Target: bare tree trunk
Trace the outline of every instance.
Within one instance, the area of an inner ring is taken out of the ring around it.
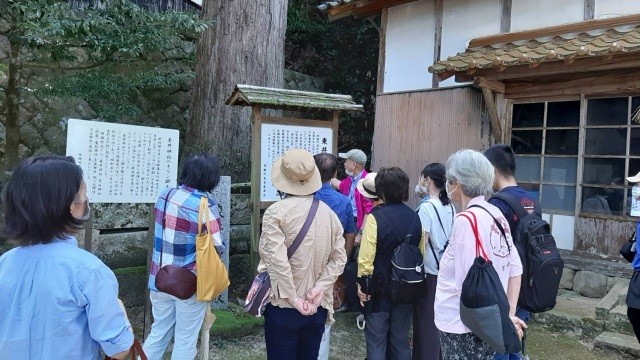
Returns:
[[[196,72],[186,144],[189,151],[210,151],[218,157],[224,175],[231,175],[234,182],[242,182],[250,179],[250,108],[231,107],[224,104],[236,84],[244,84],[274,87],[283,87],[284,55],[284,44],[286,28],[287,0],[205,0],[203,4],[203,18],[215,22],[201,36],[197,45]]]

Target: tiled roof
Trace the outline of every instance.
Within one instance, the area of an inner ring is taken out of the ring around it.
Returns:
[[[318,2],[317,8],[325,13],[331,21],[350,16],[353,16],[357,18],[371,16],[379,14],[383,9],[408,3],[417,0],[322,0]]]
[[[261,105],[265,108],[273,109],[296,110],[305,108],[310,109],[338,110],[345,111],[362,111],[363,106],[355,103],[350,95],[342,95],[280,89],[238,84],[230,97],[225,104],[229,105],[242,106]]]
[[[429,72],[437,74],[461,72],[473,69],[481,69],[500,68],[524,65],[529,65],[575,58],[582,58],[594,56],[603,56],[620,53],[640,52],[640,25],[636,24],[613,28],[538,38],[469,48],[464,52],[440,61],[429,67]]]

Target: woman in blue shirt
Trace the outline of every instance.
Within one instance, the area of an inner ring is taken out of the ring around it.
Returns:
[[[638,248],[638,240],[640,240],[640,221],[638,221],[635,234],[635,254],[632,265],[634,271],[628,289],[626,301],[628,309],[627,310],[627,315],[638,341],[640,342],[640,248]],[[632,190],[632,195],[635,201],[640,201],[640,173],[634,177],[628,177],[626,181],[636,184]]]
[[[100,359],[100,349],[107,355],[119,359],[124,359],[133,343],[133,334],[125,313],[118,303],[118,285],[114,273],[95,256],[79,248],[73,234],[84,226],[90,211],[82,171],[71,157],[43,156],[25,159],[14,171],[3,192],[5,232],[9,239],[18,246],[0,256],[0,357],[8,359]]]

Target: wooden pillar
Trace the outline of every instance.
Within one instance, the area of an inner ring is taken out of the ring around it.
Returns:
[[[333,109],[331,118],[332,124],[333,139],[332,148],[332,154],[335,154],[337,157],[338,149],[338,141],[339,119],[339,111]]]
[[[261,208],[260,194],[261,178],[261,156],[260,152],[261,144],[261,127],[262,119],[261,106],[257,105],[252,105],[251,122],[251,202],[252,206],[251,227],[250,256],[250,278],[252,278],[257,268],[259,260],[258,248],[260,236],[260,228],[261,218],[260,214]]]

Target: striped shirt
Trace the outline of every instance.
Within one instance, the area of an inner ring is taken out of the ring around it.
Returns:
[[[217,203],[204,192],[189,187],[184,184],[175,189],[162,189],[154,208],[155,227],[154,232],[154,248],[148,286],[151,291],[158,291],[155,287],[155,277],[160,267],[160,251],[162,246],[162,265],[173,265],[183,267],[195,271],[196,254],[195,239],[197,234],[198,214],[200,200],[203,196],[208,198],[209,208],[209,222],[212,239],[219,254],[226,250],[221,237],[221,223]],[[165,227],[164,232],[162,225],[165,217]],[[165,203],[169,197],[165,213]]]

